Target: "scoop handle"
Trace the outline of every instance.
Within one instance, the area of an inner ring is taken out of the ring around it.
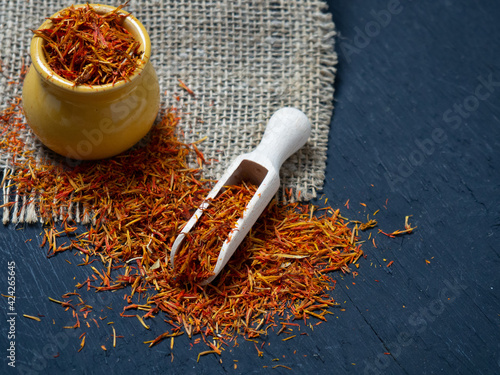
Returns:
[[[311,132],[311,125],[306,115],[301,111],[295,108],[289,107],[284,107],[275,112],[269,120],[264,134],[260,143],[252,153],[266,158],[272,163],[276,170],[279,170],[284,161],[301,148],[307,141]]]

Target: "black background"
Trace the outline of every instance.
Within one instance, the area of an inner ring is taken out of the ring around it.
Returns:
[[[58,298],[91,273],[90,267],[77,267],[80,257],[67,253],[48,260],[38,244],[41,227],[0,227],[1,293],[7,294],[7,262],[16,261],[16,327],[16,370],[7,367],[7,299],[2,299],[1,345],[2,373],[89,373],[247,374],[251,373],[462,374],[500,374],[499,230],[500,222],[500,69],[500,2],[490,1],[329,0],[329,8],[337,27],[336,49],[339,55],[334,112],[331,126],[324,196],[333,207],[341,207],[345,217],[363,220],[377,210],[378,227],[387,232],[403,228],[405,216],[412,215],[409,222],[418,227],[412,235],[389,239],[373,230],[377,248],[369,240],[363,245],[367,257],[360,259],[359,276],[339,276],[333,295],[343,308],[334,310],[328,321],[312,329],[302,327],[300,333],[308,333],[285,342],[271,333],[263,347],[264,355],[258,358],[254,343],[239,339],[239,346],[227,348],[221,357],[209,355],[196,362],[198,352],[206,349],[202,344],[191,347],[186,335],[177,338],[172,352],[168,340],[149,350],[144,343],[164,331],[165,325],[160,316],[148,322],[152,330],[146,331],[137,320],[118,317],[123,305],[123,292],[81,295],[105,320],[97,327],[66,330],[61,326],[74,324],[71,314],[48,300],[47,296]],[[113,321],[118,335],[124,335],[113,349],[109,321]],[[85,348],[78,353],[81,332],[88,332]],[[39,322],[23,318],[22,314],[46,316]],[[105,352],[99,347],[104,344],[109,350]],[[343,206],[349,199],[349,209]]]

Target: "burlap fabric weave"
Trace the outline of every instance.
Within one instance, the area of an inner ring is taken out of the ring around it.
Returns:
[[[336,57],[334,50],[335,29],[325,2],[318,0],[259,0],[255,1],[233,0],[169,0],[160,1],[132,0],[126,9],[134,14],[148,30],[152,44],[152,61],[159,78],[164,109],[173,106],[182,107],[182,133],[187,143],[208,137],[199,147],[207,160],[215,160],[204,170],[204,177],[218,179],[232,159],[241,153],[251,151],[259,142],[268,120],[274,111],[284,106],[294,106],[305,112],[312,123],[313,131],[306,146],[286,161],[281,170],[282,187],[294,189],[301,199],[312,199],[323,184],[329,127],[332,113]],[[0,56],[2,67],[0,75],[1,109],[5,108],[12,98],[21,95],[22,86],[8,82],[18,76],[23,63],[29,64],[29,46],[32,35],[30,30],[38,27],[46,17],[74,3],[70,1],[41,0],[27,1],[0,0]],[[39,156],[57,158],[43,147],[31,133],[26,132],[27,147],[35,149]],[[179,103],[175,97],[182,92],[178,79],[186,83],[196,94],[195,99],[184,93]],[[0,155],[0,168],[9,168],[10,155]],[[117,7],[121,2],[108,2]]]

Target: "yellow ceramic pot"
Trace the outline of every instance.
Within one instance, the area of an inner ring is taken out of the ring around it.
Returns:
[[[32,40],[30,49],[32,64],[24,81],[23,94],[23,105],[27,121],[33,131],[46,146],[61,155],[75,159],[89,160],[106,158],[119,154],[132,146],[148,133],[153,124],[159,110],[160,98],[158,79],[150,61],[151,47],[149,36],[141,23],[130,14],[125,20],[124,27],[140,41],[143,54],[142,63],[128,80],[122,80],[112,84],[89,86],[75,84],[55,74],[47,63],[42,48],[44,40],[36,35]],[[111,11],[115,7],[100,5],[92,5],[97,12],[101,14]],[[47,20],[40,28],[50,27],[51,21]]]

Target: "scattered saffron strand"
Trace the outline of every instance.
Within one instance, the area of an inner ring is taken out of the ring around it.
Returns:
[[[377,226],[378,222],[372,218],[365,223],[361,223],[359,226],[359,230],[360,230],[364,231],[374,227]]]
[[[24,317],[30,319],[37,321],[41,322],[40,321],[42,320],[38,317],[32,316],[31,315],[23,314]]]
[[[78,352],[80,352],[83,348],[85,345],[86,335],[83,335],[83,337],[80,344],[80,349],[79,347]]]
[[[280,365],[275,365],[271,368],[275,369],[279,367],[286,368],[284,369],[292,370],[290,367],[283,365],[278,364]]]
[[[197,362],[199,362],[201,356],[207,355],[210,354],[221,354],[215,350],[210,350],[208,351],[204,351],[199,353],[197,358]]]
[[[194,90],[193,92],[181,79],[180,79],[178,79],[179,83],[179,86],[187,92],[189,92],[187,93],[193,97],[195,96]]]

